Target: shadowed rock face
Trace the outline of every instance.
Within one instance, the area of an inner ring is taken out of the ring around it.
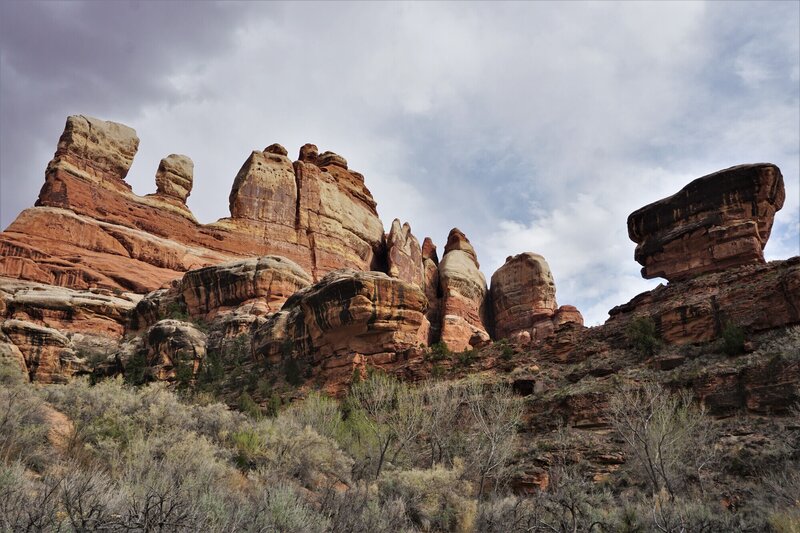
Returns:
[[[272,363],[282,362],[288,358],[300,359],[309,364],[313,372],[321,377],[328,391],[338,395],[350,381],[355,369],[359,369],[367,363],[379,367],[390,366],[402,354],[417,351],[418,346],[427,342],[428,325],[424,315],[427,303],[424,293],[417,286],[378,272],[359,272],[351,270],[340,270],[328,274],[318,283],[297,293],[288,300],[280,312],[273,315],[257,331],[253,340],[253,349],[256,357]]]
[[[750,263],[764,263],[763,249],[770,235],[775,214],[784,205],[785,193],[782,174],[776,165],[763,163],[732,167],[697,179],[672,196],[655,202],[632,213],[628,219],[628,235],[636,243],[635,260],[643,265],[642,274],[645,278],[664,277],[670,281],[685,279],[702,274]]]
[[[289,258],[317,280],[329,271],[344,267],[366,270],[385,262],[383,226],[377,215],[375,203],[361,175],[348,169],[345,159],[329,151],[319,156],[313,144],[302,147],[300,161],[292,165],[283,147],[276,144],[252,153],[235,178],[230,197],[231,217],[206,225],[199,225],[185,203],[192,186],[192,163],[189,158],[173,154],[163,159],[156,175],[157,192],[143,197],[134,194],[124,180],[140,142],[134,131],[126,126],[83,116],[69,116],[36,205],[22,213],[0,236],[0,275],[77,289],[104,287],[146,293],[182,276],[183,272],[236,259],[273,254]]]

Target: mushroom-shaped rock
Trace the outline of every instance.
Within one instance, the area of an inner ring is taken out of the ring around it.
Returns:
[[[386,240],[388,267],[388,275],[415,284],[420,288],[424,287],[423,263],[421,249],[419,242],[411,232],[411,226],[407,223],[401,225],[399,219],[394,219],[389,233]]]
[[[462,232],[455,227],[449,234],[444,256],[439,266],[439,281],[442,294],[442,315],[441,339],[452,351],[461,351],[469,349],[479,343],[488,341],[486,307],[488,290],[484,275],[480,272],[474,249]]]
[[[193,181],[193,162],[188,156],[176,154],[171,154],[161,160],[156,175],[157,194],[177,199],[181,202],[185,203],[191,192]]]
[[[127,194],[131,192],[131,188],[124,180],[131,166],[139,144],[139,140],[134,130],[126,125],[81,115],[67,117],[65,128],[59,140],[57,149],[53,158],[48,164],[45,183],[40,192],[36,205],[69,208],[92,202],[86,196],[91,194],[91,188],[97,187]],[[71,182],[76,179],[91,185],[82,188],[73,186]]]
[[[767,163],[736,166],[696,179],[675,194],[641,208],[628,216],[628,234],[636,244],[635,258],[642,266],[643,278],[664,277],[671,282],[750,263],[764,263],[763,250],[770,234],[775,214],[783,205],[785,197],[783,178],[777,166]]]

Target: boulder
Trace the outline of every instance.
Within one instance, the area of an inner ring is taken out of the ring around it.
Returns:
[[[156,175],[157,194],[172,198],[184,204],[191,192],[193,181],[193,163],[191,159],[184,155],[172,154],[161,160]]]
[[[694,180],[675,194],[641,208],[628,216],[628,234],[636,244],[635,259],[643,266],[642,275],[646,278],[663,277],[671,282],[746,264],[764,262],[763,250],[770,235],[775,214],[783,205],[785,197],[783,178],[777,166],[766,163],[735,166]]]
[[[147,332],[144,338],[145,361],[149,371],[154,379],[171,381],[176,380],[190,380],[195,376],[206,353],[206,346],[207,336],[194,325],[189,323],[170,319],[165,319],[154,324]]]
[[[457,352],[464,351],[488,342],[490,338],[487,329],[487,298],[488,290],[484,275],[480,272],[476,254],[468,239],[459,229],[455,228],[449,234],[444,256],[438,268],[440,287],[442,294],[441,314],[442,318],[441,329],[441,341],[445,343],[450,350]]]
[[[57,330],[29,322],[15,319],[8,319],[0,323],[0,330],[17,349],[23,357],[26,369],[30,380],[42,383],[64,383],[77,373],[84,373],[89,370],[85,360],[76,353],[68,337]]]

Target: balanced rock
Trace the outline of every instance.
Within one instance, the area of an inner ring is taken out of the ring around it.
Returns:
[[[420,288],[424,287],[424,277],[422,252],[419,242],[411,232],[411,227],[407,222],[401,226],[399,219],[394,219],[389,233],[386,239],[388,275],[415,284]]]
[[[770,235],[775,214],[783,205],[785,197],[783,178],[777,166],[766,163],[735,166],[694,180],[674,195],[641,208],[628,216],[628,234],[636,244],[635,259],[643,266],[642,275],[646,278],[663,277],[670,281],[685,279],[709,272],[714,272],[745,264],[764,262],[763,249]]]
[[[441,340],[451,350],[459,352],[484,344],[490,340],[487,330],[487,298],[488,290],[484,275],[480,272],[475,251],[464,234],[455,227],[449,234],[444,256],[438,268],[440,288],[442,293],[441,322]]]
[[[156,175],[157,194],[176,199],[181,203],[185,203],[191,192],[193,180],[193,163],[191,159],[184,155],[172,154],[161,160]]]
[[[400,353],[415,349],[428,338],[427,323],[424,315],[427,302],[422,290],[417,286],[379,272],[359,272],[345,269],[329,273],[318,283],[300,291],[290,298],[279,312],[271,316],[254,336],[253,345],[255,355],[272,363],[284,362],[288,358],[303,360],[312,373],[321,377],[329,391],[340,392],[351,379],[354,369],[368,361],[370,365],[390,369]]]

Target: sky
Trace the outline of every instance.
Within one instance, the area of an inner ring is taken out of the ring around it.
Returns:
[[[162,156],[183,153],[194,159],[194,187],[187,204],[202,223],[229,215],[227,197],[236,173],[251,151],[279,141],[294,156],[306,141],[346,157],[351,168],[364,174],[386,228],[395,217],[409,222],[420,241],[429,235],[442,251],[450,228],[459,227],[471,239],[488,281],[509,255],[530,251],[544,255],[553,271],[559,304],[577,305],[589,326],[604,322],[610,309],[665,280],[642,280],[625,222],[633,210],[675,192],[697,177],[741,163],[773,162],[782,169],[788,195],[765,251],[768,260],[800,255],[800,2],[409,3],[45,2],[4,0],[0,5],[0,227],[34,204],[68,114],[84,114],[127,124],[136,130],[141,144],[127,180],[139,195],[155,192],[154,175]]]

